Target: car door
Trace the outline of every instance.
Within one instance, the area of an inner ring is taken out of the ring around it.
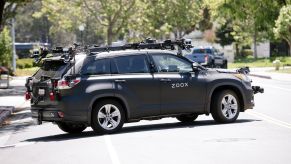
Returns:
[[[112,58],[111,63],[112,77],[115,84],[115,88],[116,96],[120,97],[126,101],[130,110],[130,117],[131,119],[150,116],[159,115],[160,113],[160,103],[159,80],[154,79],[153,75],[150,71],[147,56],[143,54],[134,55],[122,56]]]
[[[185,59],[171,54],[152,54],[151,57],[155,64],[157,72],[154,74],[154,78],[160,81],[161,99],[161,114],[163,115],[167,114],[188,113],[203,113],[205,102],[205,97],[206,93],[205,86],[205,76],[198,71],[193,73],[192,63]]]

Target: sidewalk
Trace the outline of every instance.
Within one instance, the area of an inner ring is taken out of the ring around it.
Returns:
[[[24,86],[26,79],[26,77],[13,77],[13,78],[10,82],[10,87],[7,89],[0,89],[0,125],[2,124],[5,119],[9,117],[12,113],[18,112],[26,109],[30,109],[30,102],[25,100],[24,97],[24,96],[26,89]]]
[[[273,72],[271,71],[276,69],[273,67],[266,67],[264,68],[250,68],[250,76],[253,76],[261,78],[271,79],[280,81],[291,82],[291,74],[285,73],[279,73]],[[291,67],[284,67],[287,68],[291,68]],[[283,67],[279,68],[282,69],[282,68]]]

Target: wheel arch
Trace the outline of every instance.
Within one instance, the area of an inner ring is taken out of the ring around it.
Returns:
[[[92,102],[89,108],[88,117],[88,123],[91,124],[92,120],[92,113],[95,107],[99,102],[107,100],[113,100],[118,102],[123,107],[125,114],[125,121],[126,123],[129,119],[130,112],[129,111],[129,107],[127,103],[126,102],[125,100],[120,97],[112,96],[103,96],[101,97],[96,97]]]
[[[209,95],[207,99],[208,104],[207,102],[206,107],[206,112],[207,114],[211,113],[211,107],[213,96],[220,91],[225,90],[230,90],[234,91],[237,95],[239,99],[240,105],[240,111],[243,112],[244,110],[244,106],[245,98],[243,94],[242,94],[243,92],[240,86],[236,84],[229,83],[227,84],[223,84],[217,85],[210,90]]]

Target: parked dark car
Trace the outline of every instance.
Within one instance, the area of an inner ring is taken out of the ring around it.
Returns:
[[[223,70],[209,69],[191,61],[182,56],[178,56],[172,52],[167,50],[140,49],[138,50],[114,50],[110,51],[109,47],[104,47],[105,52],[90,53],[86,56],[79,57],[74,64],[70,63],[64,63],[59,60],[50,60],[44,62],[42,68],[33,76],[27,79],[28,97],[31,96],[31,105],[32,117],[40,123],[43,121],[55,122],[63,131],[70,133],[78,133],[83,131],[87,126],[91,126],[94,131],[101,133],[112,133],[121,129],[124,123],[133,122],[145,119],[149,120],[158,119],[166,117],[175,117],[182,122],[192,122],[201,114],[212,115],[215,120],[220,123],[230,123],[236,120],[240,112],[253,108],[254,104],[254,92],[262,92],[261,87],[251,87],[251,81],[243,71],[234,71],[232,72]]]
[[[227,60],[224,56],[224,53],[219,52],[218,50],[213,47],[202,47],[204,48],[195,47],[194,49],[193,47],[192,53],[185,55],[185,57],[194,62],[196,62],[206,67],[215,68],[227,68]]]

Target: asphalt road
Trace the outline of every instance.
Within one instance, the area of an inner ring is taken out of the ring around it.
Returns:
[[[255,84],[262,85],[265,89],[265,94],[256,94],[255,99],[256,105],[254,109],[240,114],[237,122],[230,124],[216,124],[213,120],[211,116],[199,116],[197,120],[193,123],[185,125],[179,123],[173,118],[168,118],[156,121],[143,121],[136,123],[126,124],[120,133],[112,135],[97,135],[93,133],[91,128],[87,128],[85,132],[79,135],[71,135],[64,133],[51,123],[46,123],[39,126],[32,126],[29,121],[29,114],[24,111],[22,116],[26,123],[18,124],[1,128],[0,135],[0,164],[24,164],[28,163],[49,164],[62,164],[66,163],[71,164],[77,163],[122,164],[174,164],[181,163],[185,164],[200,163],[207,163],[211,164],[216,163],[229,163],[244,164],[248,163],[265,164],[291,163],[291,83],[277,80],[273,80],[253,78]]]

